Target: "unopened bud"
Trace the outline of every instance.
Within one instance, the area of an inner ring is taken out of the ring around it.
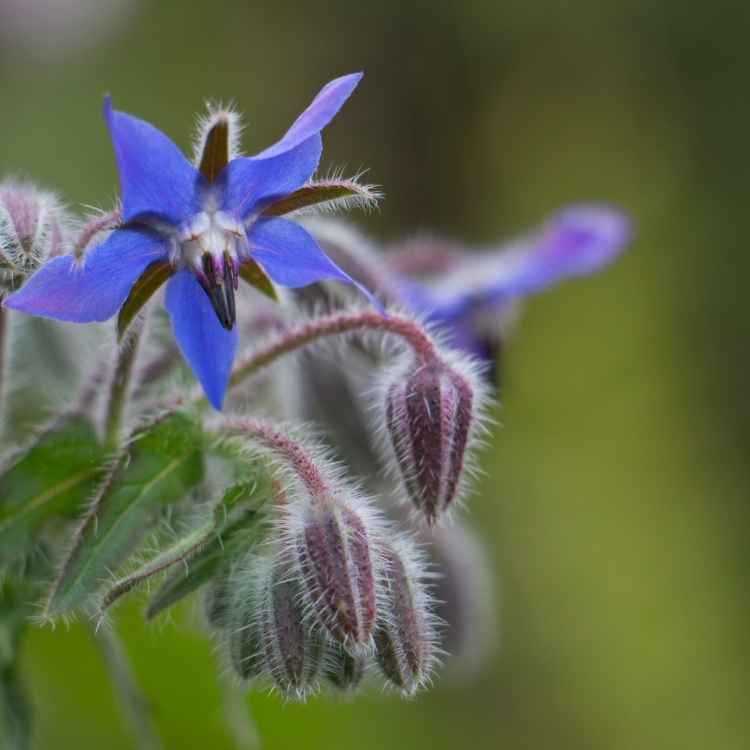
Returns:
[[[303,699],[314,687],[322,663],[323,643],[318,633],[307,625],[304,615],[301,583],[292,566],[276,559],[265,584],[263,593],[260,635],[263,647],[266,670],[282,693],[289,698]]]
[[[387,680],[405,695],[410,695],[427,682],[436,662],[436,633],[435,618],[431,610],[431,599],[424,582],[423,566],[411,544],[401,540],[385,550],[384,586],[386,607],[380,618],[375,636],[376,656],[378,663]]]
[[[476,418],[476,386],[467,375],[435,358],[431,362],[417,364],[407,375],[394,378],[385,391],[385,408],[386,426],[390,444],[410,499],[431,526],[452,505],[460,490],[465,467],[465,456]]]
[[[244,680],[249,680],[261,675],[264,668],[264,662],[261,638],[261,595],[258,575],[262,560],[258,556],[250,554],[238,563],[228,578],[218,584],[219,589],[213,593],[218,594],[220,599],[212,599],[210,594],[207,603],[207,616],[217,618],[211,623],[220,626],[222,622],[226,622],[228,652],[231,665],[237,676]]]
[[[329,683],[342,692],[352,693],[359,687],[365,675],[367,660],[363,654],[353,655],[337,644],[331,644],[327,655],[324,673]]]
[[[246,680],[264,676],[269,677],[286,698],[302,699],[316,686],[323,659],[323,644],[319,633],[309,627],[305,617],[302,584],[294,567],[277,556],[263,557],[251,552],[234,569],[228,583],[232,591],[229,603],[228,649],[232,667],[239,677]]]
[[[70,220],[66,212],[53,194],[39,189],[31,184],[5,180],[0,183],[0,288],[10,291],[15,290],[23,280],[49,258],[64,252]]]
[[[204,612],[207,623],[212,628],[221,630],[227,622],[231,612],[231,579],[228,572],[220,571],[213,579],[207,588],[204,600]]]
[[[376,604],[375,581],[372,541],[362,516],[349,503],[339,502],[331,498],[324,498],[312,504],[306,512],[303,527],[296,544],[300,567],[304,580],[308,605],[317,620],[336,642],[354,653],[370,646],[376,618]]]

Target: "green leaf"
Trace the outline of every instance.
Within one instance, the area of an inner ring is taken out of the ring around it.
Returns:
[[[265,515],[262,510],[272,495],[270,479],[264,468],[263,473],[256,479],[236,483],[226,490],[222,499],[213,512],[213,521],[209,532],[203,539],[200,545],[196,545],[189,556],[178,561],[185,565],[167,578],[150,602],[146,617],[150,619],[211,580],[220,568],[228,563],[239,552],[258,542],[263,536]]]
[[[54,517],[72,518],[78,514],[90,495],[97,479],[101,474],[104,454],[91,423],[82,415],[67,415],[60,418],[39,437],[26,452],[11,462],[0,478],[0,562],[8,562],[29,550],[35,541],[37,533],[46,521]]]
[[[203,439],[200,427],[195,420],[182,413],[169,413],[142,429],[115,464],[78,532],[71,552],[57,580],[47,605],[47,616],[55,616],[85,604],[110,578],[112,573],[135,549],[146,531],[153,525],[164,508],[183,499],[189,490],[197,485],[203,477],[202,445]]]

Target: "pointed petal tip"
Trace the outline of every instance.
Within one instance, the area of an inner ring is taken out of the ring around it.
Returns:
[[[620,249],[632,241],[635,232],[633,219],[629,214],[614,204],[600,203],[581,203],[569,206],[558,213],[553,219],[553,223],[559,227],[586,230],[602,240],[614,244]]]
[[[326,83],[308,106],[295,121],[283,137],[273,145],[258,154],[254,158],[267,158],[291,149],[313,136],[319,135],[321,130],[326,127],[337,114],[354,90],[363,76],[361,71],[336,78]]]
[[[180,350],[202,387],[208,401],[215,410],[221,411],[227,390],[238,341],[238,330],[236,325],[229,331],[222,327],[215,314],[208,297],[200,286],[195,276],[186,268],[171,277],[167,286],[166,305]]]
[[[225,392],[221,393],[208,393],[206,390],[206,397],[210,404],[216,411],[221,412],[223,409],[223,405],[225,398]]]
[[[364,76],[364,71],[358,71],[353,73],[347,74],[338,78],[333,80],[332,83],[339,81],[351,80],[353,86],[355,86],[361,81]]]

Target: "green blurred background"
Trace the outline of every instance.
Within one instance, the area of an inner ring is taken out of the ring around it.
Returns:
[[[530,303],[506,361],[501,427],[482,461],[487,473],[467,515],[487,544],[501,609],[496,651],[476,679],[441,685],[411,703],[373,692],[352,704],[322,699],[296,707],[258,693],[248,699],[267,748],[371,748],[745,748],[750,747],[748,570],[750,403],[746,393],[750,315],[745,304],[750,259],[745,236],[750,121],[748,12],[740,2],[553,0],[285,3],[160,0],[0,0],[0,173],[20,173],[57,189],[71,203],[106,205],[116,193],[116,172],[100,111],[103,92],[112,92],[117,106],[152,121],[187,147],[194,117],[205,98],[232,99],[246,115],[245,145],[250,153],[275,140],[325,80],[361,68],[368,74],[344,112],[326,132],[326,163],[361,168],[388,194],[380,212],[361,221],[384,241],[427,227],[472,242],[491,242],[533,225],[560,206],[586,198],[615,202],[629,211],[637,224],[637,241],[619,263],[599,276],[567,284]],[[119,611],[130,654],[153,702],[167,748],[228,748],[211,646],[184,609],[185,623],[145,627],[137,600]],[[81,626],[35,631],[25,644],[25,674],[34,687],[39,749],[131,747],[96,651]]]

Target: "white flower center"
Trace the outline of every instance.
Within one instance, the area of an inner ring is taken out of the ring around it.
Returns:
[[[177,240],[179,251],[178,262],[184,263],[195,275],[208,296],[222,326],[229,330],[233,327],[236,318],[234,292],[237,290],[240,259],[246,240],[242,225],[229,215],[219,210],[204,210],[194,216],[181,227]]]

